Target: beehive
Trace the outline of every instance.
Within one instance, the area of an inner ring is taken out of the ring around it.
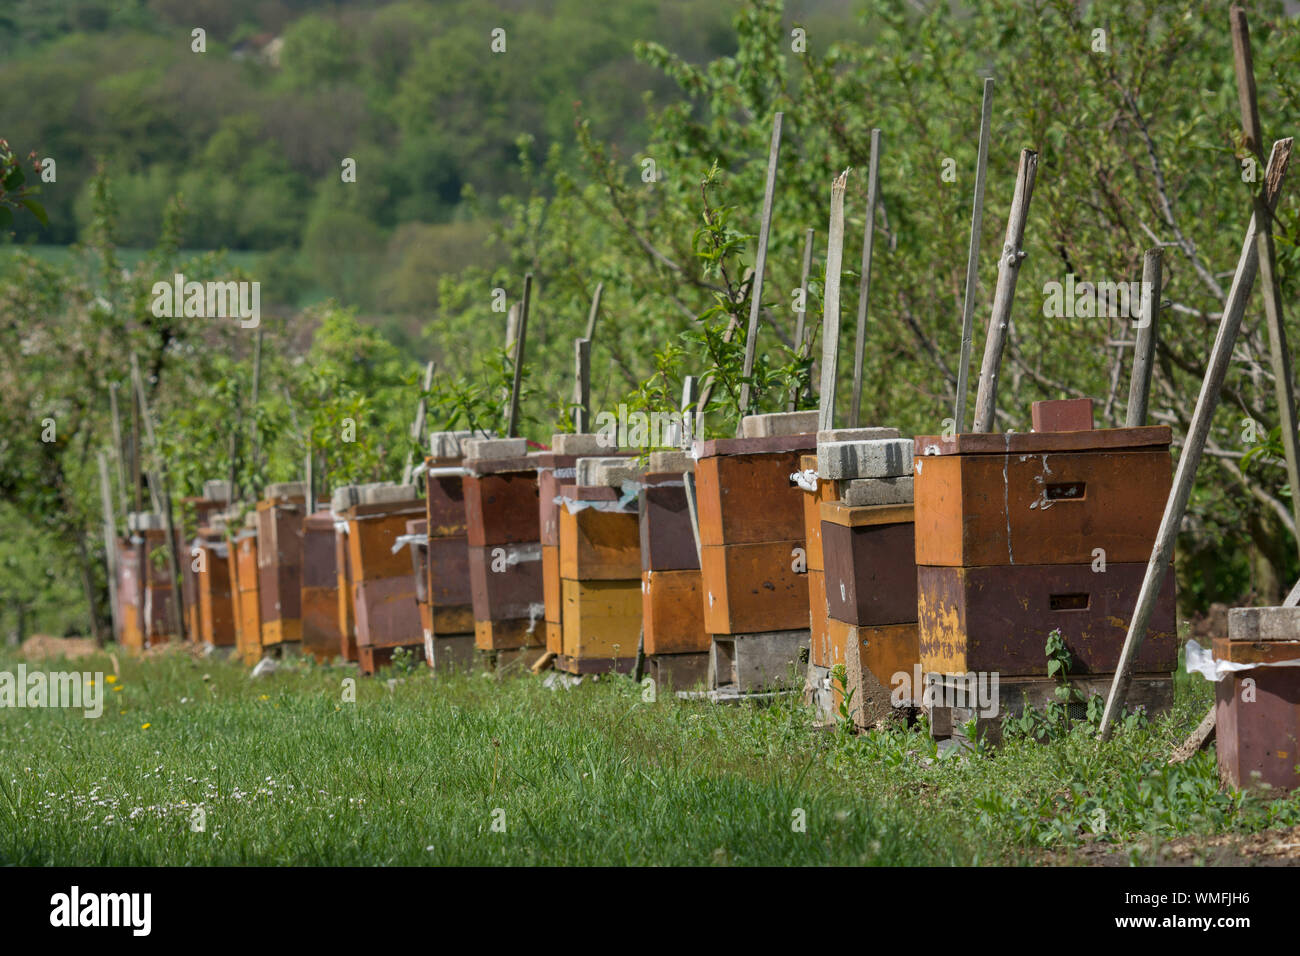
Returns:
[[[205,483],[205,494],[201,497],[187,497],[180,500],[181,521],[175,528],[178,538],[188,541],[188,546],[181,549],[179,566],[182,582],[182,594],[185,611],[187,640],[197,644],[205,643],[203,636],[203,599],[201,578],[206,572],[211,554],[207,546],[209,540],[216,540],[220,535],[213,536],[209,524],[211,520],[229,501],[225,481],[210,481]],[[208,497],[208,490],[216,490],[222,497]],[[187,538],[187,529],[194,529],[194,533]]]
[[[525,439],[471,439],[463,442],[465,474],[463,488],[469,573],[476,646],[496,666],[523,661],[546,643],[540,529],[537,456],[528,453]]]
[[[301,644],[303,652],[310,654],[319,662],[326,663],[343,654],[343,640],[339,618],[339,581],[337,533],[333,515],[327,510],[321,510],[304,518],[302,536],[301,611]]]
[[[920,653],[923,670],[942,679],[969,672],[998,672],[1004,697],[1029,700],[1047,673],[1045,646],[1049,632],[1059,629],[1072,660],[1071,677],[1103,683],[1115,670],[1170,487],[1169,427],[1152,427],[917,438],[915,465],[916,546]],[[1167,575],[1134,671],[1165,693],[1152,698],[1150,710],[1166,707],[1173,695],[1169,676],[1177,659],[1173,574]],[[1035,410],[1040,423],[1092,421],[1088,399],[1074,409]],[[1016,690],[1018,680],[1031,690]]]
[[[256,512],[250,512],[245,515],[244,524],[231,541],[229,554],[232,586],[234,592],[237,634],[237,654],[246,665],[252,666],[261,660],[263,652],[259,595],[258,554],[258,541],[255,528]]]
[[[225,521],[219,515],[209,517],[209,524],[200,528],[193,545],[201,568],[195,573],[198,617],[198,642],[213,647],[229,647],[235,645],[235,596],[231,586],[228,545],[224,535]]]
[[[793,413],[789,416],[754,416],[765,419],[761,426],[742,423],[743,432],[763,436],[697,441],[694,448],[705,628],[711,638],[710,685],[715,689],[730,687],[742,693],[785,684],[791,671],[797,667],[809,644],[809,603],[802,493],[792,481],[802,455],[816,448],[816,432],[782,433],[787,428],[807,428],[810,419],[807,413]]]
[[[121,565],[122,573],[119,579],[124,586],[119,602],[125,610],[122,639],[125,647],[138,651],[177,639],[171,573],[166,554],[167,538],[162,515],[140,512],[127,515],[128,547]]]
[[[898,673],[910,676],[919,660],[911,444],[894,429],[877,428],[821,433],[816,474],[827,473],[834,490],[818,506],[820,526],[827,636],[821,658],[831,670],[826,703],[837,714],[844,704],[856,726],[871,727],[904,702],[890,693]]]
[[[1218,768],[1224,784],[1239,789],[1250,789],[1270,797],[1284,796],[1300,785],[1300,608],[1289,607],[1237,608],[1228,612],[1228,637],[1216,637],[1213,642],[1214,658],[1241,667],[1226,674],[1216,683],[1216,727]]]
[[[256,507],[258,583],[263,648],[281,648],[300,645],[302,634],[302,599],[303,523],[305,516],[305,487],[300,481],[270,485]]]
[[[431,454],[425,461],[426,502],[425,589],[427,596],[422,612],[426,662],[437,671],[470,666],[474,657],[475,633],[469,566],[469,550],[464,499],[463,442],[472,437],[470,432],[438,432],[431,435]]]
[[[348,562],[359,666],[364,674],[372,674],[391,659],[393,653],[399,646],[423,657],[424,645],[410,555],[393,549],[397,539],[405,533],[407,522],[425,514],[425,503],[418,498],[414,487],[380,483],[356,487],[352,493],[336,490],[331,510],[341,515],[347,526]]]
[[[695,469],[694,458],[683,452],[652,452],[638,502],[644,642],[647,673],[659,683],[667,683],[686,690],[707,680],[710,637],[704,626],[702,579],[683,475]]]
[[[640,536],[636,498],[637,484],[628,482],[638,474],[630,461],[622,457],[580,458],[575,464],[575,482],[561,486],[558,528],[561,604],[561,653],[556,662],[557,668],[574,673],[597,673],[615,669],[628,672],[634,664],[642,623]]]
[[[604,454],[604,436],[593,433],[560,433],[553,436],[551,450],[535,455],[537,464],[539,523],[542,561],[543,595],[546,651],[557,656],[563,653],[562,622],[563,602],[561,594],[559,555],[560,494],[562,485],[575,482],[576,462],[581,455]]]

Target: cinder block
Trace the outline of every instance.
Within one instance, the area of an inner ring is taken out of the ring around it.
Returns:
[[[203,497],[209,501],[229,502],[231,495],[231,489],[230,482],[226,480],[217,479],[205,481],[203,487]]]
[[[604,433],[557,433],[552,436],[552,453],[559,455],[582,456],[599,456],[614,450],[614,446],[608,445],[609,440]]]
[[[748,415],[742,419],[742,438],[757,438],[806,434],[817,431],[819,415],[818,409],[804,411]]]
[[[893,478],[867,478],[850,480],[841,484],[840,492],[840,500],[851,507],[911,503],[913,499],[913,476],[902,476]]]
[[[464,458],[464,443],[475,435],[474,431],[464,430],[462,431],[450,431],[434,432],[430,434],[430,455],[435,458]],[[480,437],[490,438],[490,435],[480,435]]]
[[[418,500],[418,493],[415,486],[390,483],[378,483],[361,486],[359,490],[360,504],[385,504],[397,502],[405,502]]]
[[[272,500],[285,498],[306,497],[306,482],[282,482],[268,485],[264,491],[264,500]]]
[[[644,472],[634,465],[635,459],[624,457],[602,457],[578,458],[575,465],[576,473],[576,484],[580,486],[612,487],[616,488],[625,482],[638,480]]]
[[[469,438],[461,442],[465,460],[477,460],[522,457],[528,453],[527,441],[522,438]]]
[[[165,523],[162,515],[149,512],[130,512],[127,517],[127,526],[129,531],[160,531],[165,530]]]
[[[695,468],[695,458],[686,451],[654,451],[649,454],[649,462],[647,470],[650,473],[660,473],[675,472],[679,473],[694,472]]]
[[[913,458],[914,444],[912,439],[897,438],[880,440],[832,442],[818,445],[818,474],[820,478],[839,479],[896,477],[912,475],[913,471]]]
[[[331,511],[336,515],[340,515],[349,508],[360,502],[359,492],[360,486],[354,485],[346,485],[335,488],[331,495]]]
[[[1300,639],[1300,607],[1253,607],[1229,609],[1228,618],[1228,637],[1234,641],[1287,641]]]
[[[817,440],[818,444],[846,441],[864,441],[900,438],[899,429],[887,427],[866,427],[864,428],[854,428],[821,430],[817,432]]]
[[[1032,403],[1031,410],[1033,432],[1058,432],[1089,431],[1093,430],[1093,400],[1089,398],[1078,399],[1037,401]]]

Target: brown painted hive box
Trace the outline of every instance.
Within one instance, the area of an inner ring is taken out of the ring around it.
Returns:
[[[323,663],[343,654],[343,639],[339,622],[339,581],[337,533],[332,513],[324,509],[306,517],[303,523],[302,547],[301,603],[302,617],[301,636],[302,650]]]
[[[302,523],[305,516],[305,496],[295,496],[263,500],[257,504],[258,564],[258,584],[263,646],[301,642],[302,625],[301,593],[302,583]]]
[[[696,480],[705,625],[710,634],[726,635],[808,629],[810,616],[803,492],[790,478],[799,469],[802,456],[816,450],[815,433],[757,438],[725,439],[696,442]]]
[[[425,587],[429,607],[427,631],[441,636],[474,635],[474,624],[469,567],[469,548],[464,499],[464,471],[459,458],[430,458],[426,458],[426,525],[428,536]],[[426,638],[426,658],[432,666],[439,666],[436,654],[430,656]]]
[[[514,620],[544,620],[544,594],[542,570],[542,545],[533,543],[495,545],[488,547],[468,547],[469,571],[474,618],[476,622],[498,622]]]
[[[464,465],[468,473],[463,480],[465,510],[469,545],[479,547],[516,543],[540,542],[539,495],[535,456],[520,456],[515,458],[495,460],[466,460]]]
[[[1072,659],[1071,675],[1093,675],[1114,673],[1147,564],[1108,564],[1104,573],[1093,572],[1091,565],[1052,565],[961,568],[918,566],[918,612],[921,662],[925,671],[950,674],[972,671],[997,672],[1006,677],[1035,676],[1046,674],[1045,644],[1050,631],[1059,628]],[[1173,575],[1168,575],[1158,596],[1146,637],[1133,665],[1137,673],[1170,673],[1176,665],[1177,647]]]
[[[960,434],[951,438],[917,437],[915,447],[916,563],[960,567],[1091,563],[1101,547],[1108,563],[1145,562],[1149,558],[1171,485],[1170,428],[1162,426],[1075,432],[1012,434]]]
[[[876,626],[915,622],[917,618],[917,577],[912,505],[890,505],[849,507],[838,502],[825,502],[821,507],[825,568],[824,584],[829,617],[850,624]]]
[[[642,571],[699,571],[699,558],[689,512],[684,479],[681,473],[648,473],[639,494],[638,509],[639,513],[640,565]]]
[[[1269,797],[1283,796],[1300,786],[1300,666],[1286,662],[1300,661],[1300,608],[1238,608],[1229,612],[1228,637],[1215,637],[1212,651],[1218,660],[1254,666],[1229,673],[1216,683],[1216,748],[1220,775],[1225,784],[1237,789],[1250,789]]]
[[[364,647],[389,648],[402,646],[423,648],[423,631],[415,598],[415,583],[409,555],[392,549],[398,538],[405,533],[406,523],[425,511],[423,500],[412,498],[357,504],[346,509],[343,514],[348,527],[349,571],[351,575],[358,655]]]
[[[201,570],[196,575],[196,587],[198,599],[198,638],[202,643],[218,647],[232,646],[236,643],[235,620],[235,598],[231,585],[228,555],[229,549],[223,537],[203,528],[195,544],[202,554]]]
[[[644,649],[646,655],[660,655],[706,653],[710,646],[710,637],[704,626],[702,577],[698,570],[649,570],[642,572],[642,594]]]
[[[254,532],[246,528],[238,533],[231,546],[231,558],[233,563],[238,627],[238,653],[246,665],[256,664],[262,657],[262,643],[257,564],[258,540]]]

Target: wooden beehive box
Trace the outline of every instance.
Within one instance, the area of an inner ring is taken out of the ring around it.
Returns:
[[[1236,789],[1250,789],[1269,797],[1285,796],[1300,785],[1300,664],[1300,608],[1288,607],[1236,608],[1229,612],[1227,637],[1215,637],[1212,652],[1217,660],[1250,667],[1225,674],[1216,684],[1216,750],[1222,782]]]
[[[1170,428],[1154,427],[921,437],[916,440],[915,497],[919,637],[922,665],[926,674],[999,673],[1004,695],[1034,703],[1036,682],[1046,679],[1045,643],[1050,632],[1059,629],[1071,657],[1071,680],[1104,682],[1116,667],[1171,484]],[[1145,641],[1133,667],[1138,674],[1160,675],[1167,685],[1178,655],[1172,572],[1160,591]],[[1091,421],[1090,403],[1083,400],[1078,418]],[[1035,418],[1046,428],[1046,416],[1036,407]]]
[[[558,668],[573,673],[590,673],[632,669],[642,626],[642,599],[640,537],[636,499],[627,497],[615,483],[623,471],[633,471],[625,459],[579,459],[575,480],[592,483],[562,485],[559,515],[559,558],[562,611],[562,652],[555,663]],[[585,478],[586,473],[601,474],[600,461],[616,461],[619,472],[615,478]]]
[[[647,673],[657,681],[686,689],[706,681],[711,639],[704,626],[702,578],[695,538],[688,507],[684,474],[694,472],[695,460],[685,452],[652,452],[638,502],[640,541],[644,646]]]
[[[237,652],[245,664],[251,666],[260,661],[263,653],[259,594],[258,555],[258,540],[255,529],[256,514],[251,512],[245,516],[244,526],[235,536],[230,545],[230,563],[235,599],[235,608],[237,624]]]
[[[743,438],[695,441],[694,449],[705,629],[711,636],[710,684],[715,690],[730,685],[743,694],[785,684],[787,675],[781,671],[785,661],[806,659],[810,632],[810,616],[803,492],[793,479],[802,457],[816,448],[815,413],[796,413],[748,417],[742,423]]]
[[[468,531],[464,498],[464,470],[462,466],[462,443],[472,436],[467,432],[439,432],[431,436],[431,455],[425,459],[426,511],[426,529],[425,590],[428,596],[421,610],[426,663],[437,671],[468,667],[473,662],[475,637],[472,593],[470,583]]]
[[[200,528],[194,546],[201,554],[202,570],[196,574],[196,583],[198,614],[198,639],[201,643],[215,647],[227,647],[235,645],[235,597],[231,584],[228,554],[229,550],[224,534],[224,522],[214,521],[214,525]]]
[[[426,507],[413,487],[380,483],[359,486],[356,491],[357,502],[343,508],[342,516],[347,525],[348,568],[351,579],[358,661],[363,673],[372,674],[391,659],[394,649],[401,647],[423,655],[424,643],[410,556],[393,547],[405,532],[407,522],[425,515]],[[342,501],[336,501],[333,506],[336,513]]]
[[[528,452],[525,439],[471,439],[463,443],[465,475],[463,485],[469,568],[476,648],[485,653],[490,664],[501,665],[521,660],[545,644],[544,597],[542,580],[537,456]]]
[[[302,631],[301,593],[302,589],[303,522],[306,515],[305,490],[301,482],[270,485],[256,507],[258,542],[258,583],[263,648],[300,644]]]
[[[141,586],[142,556],[143,551],[141,545],[133,544],[130,537],[117,541],[118,597],[120,629],[116,639],[124,648],[137,652],[142,650],[144,645],[143,618],[143,590]]]
[[[128,514],[128,533],[135,559],[136,575],[136,599],[139,639],[136,649],[144,649],[177,639],[171,573],[166,556],[167,538],[162,516],[142,512]]]
[[[185,497],[180,500],[180,522],[174,529],[179,539],[189,543],[179,552],[183,602],[185,609],[185,626],[187,639],[196,644],[203,643],[202,630],[202,597],[200,579],[209,556],[206,552],[203,532],[210,520],[226,503],[225,499],[219,500],[202,497]],[[186,532],[190,527],[195,529],[194,535],[187,537]],[[215,484],[224,486],[225,482],[207,482],[209,486]]]
[[[301,611],[301,646],[304,653],[311,654],[318,662],[326,663],[343,654],[343,636],[340,629],[339,602],[338,535],[332,513],[328,510],[321,510],[304,518],[302,534]]]

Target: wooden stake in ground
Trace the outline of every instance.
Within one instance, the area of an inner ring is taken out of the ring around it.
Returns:
[[[1294,390],[1290,355],[1284,326],[1282,301],[1276,277],[1276,259],[1272,231],[1272,215],[1257,196],[1255,204],[1255,216],[1258,226],[1259,276],[1270,343],[1270,363],[1279,411],[1279,428],[1283,445],[1288,481],[1292,489],[1300,489],[1300,460],[1298,456]],[[1262,140],[1247,14],[1242,7],[1235,5],[1229,9],[1234,55],[1234,65],[1244,132],[1248,147],[1262,161]],[[1300,493],[1292,493],[1291,500],[1297,547],[1300,548]]]
[[[313,515],[316,510],[314,463],[314,453],[310,446],[311,438],[309,434],[308,439],[309,448],[305,456],[305,507],[306,515]]]
[[[167,545],[166,552],[171,579],[171,587],[173,595],[173,618],[174,632],[182,641],[186,638],[183,594],[181,586],[179,562],[176,551],[176,541],[168,479],[158,444],[137,360],[133,353],[131,361],[132,378],[141,419],[144,424],[151,455],[154,459],[155,467],[149,471],[149,483],[154,511],[163,517]],[[144,589],[145,581],[143,574],[139,580],[139,587]]]
[[[990,432],[994,427],[1001,358],[1008,332],[1017,279],[1025,254],[1022,248],[1028,212],[1036,175],[1038,156],[1035,150],[1023,149],[1020,158],[1016,184],[1003,246],[978,389],[973,432]]]
[[[522,371],[524,362],[527,325],[533,277],[531,272],[524,276],[524,290],[522,302],[518,314],[517,339],[514,350],[513,377],[507,424],[507,437],[517,437],[519,414],[520,393],[522,382]]]
[[[584,433],[588,430],[590,419],[590,366],[591,340],[586,338],[579,338],[574,341],[575,364],[574,369],[575,380],[574,387],[574,424],[576,433]]]
[[[806,230],[799,295],[801,307],[797,314],[794,344],[796,355],[801,358],[805,356],[806,320],[808,308],[808,285],[815,239],[815,230],[810,228]],[[797,388],[792,388],[787,408],[788,411],[795,411],[799,397]]]
[[[594,341],[594,333],[596,326],[600,308],[601,298],[603,287],[603,282],[598,282],[594,292],[589,312],[585,333],[583,337],[589,341]]]
[[[767,167],[764,200],[761,215],[757,254],[750,292],[750,310],[745,347],[743,375],[746,380],[742,383],[739,401],[739,413],[742,420],[747,411],[750,398],[750,385],[748,379],[753,374],[759,319],[761,308],[766,256],[769,237],[778,160],[780,149],[783,112],[776,112],[774,118]],[[740,422],[737,426],[739,435]]]
[[[423,438],[427,413],[427,394],[432,386],[435,367],[435,363],[431,361],[426,364],[423,380],[422,392],[418,403],[416,415],[411,427],[410,436],[413,442],[423,445]],[[404,486],[410,484],[414,461],[414,451],[408,451],[403,471],[401,484]]]
[[[143,511],[142,463],[141,444],[142,429],[139,403],[133,377],[131,392],[131,444],[129,455],[133,511],[138,512]],[[138,376],[137,361],[133,353],[131,360],[132,374]]]
[[[834,428],[837,372],[840,330],[840,291],[844,237],[844,198],[849,170],[847,169],[832,183],[823,307],[821,372],[819,392],[819,431]]]
[[[1168,572],[1174,543],[1193,487],[1196,469],[1204,448],[1258,267],[1259,254],[1258,235],[1260,217],[1253,213],[1247,231],[1203,383],[1178,463],[1172,487],[1121,654],[1101,722],[1100,733],[1102,741],[1110,739],[1116,714],[1124,704],[1131,679],[1131,667],[1144,639],[1156,598]],[[1263,214],[1270,214],[1275,207],[1292,150],[1293,140],[1289,138],[1274,143],[1268,163],[1263,191]]]
[[[106,453],[99,451],[98,458],[101,492],[101,506],[103,514],[103,529],[106,560],[106,566],[113,634],[115,640],[120,641],[122,636],[120,614],[118,600],[118,563],[116,527],[114,517],[111,483]]]
[[[259,327],[256,334],[254,349],[254,361],[251,394],[251,406],[253,414],[251,424],[251,443],[250,464],[254,475],[258,474],[258,463],[260,448],[260,437],[258,428],[257,413],[259,405],[259,397],[263,335],[263,329]]]
[[[695,406],[699,398],[697,381],[694,376],[686,376],[683,383],[682,404],[681,408],[683,425],[682,445],[688,449],[693,442],[700,426],[702,412]],[[702,560],[702,550],[700,536],[694,472],[687,470],[683,475],[689,517],[698,559]]]
[[[954,412],[955,432],[962,432],[965,427],[969,365],[973,336],[973,314],[978,285],[978,262],[981,239],[983,208],[991,121],[992,101],[994,82],[991,76],[984,81],[978,149],[962,318],[962,338]]]
[[[120,383],[112,382],[109,389],[113,436],[113,456],[117,473],[119,498],[121,513],[124,517],[128,510],[127,495],[126,466],[123,439],[123,432],[120,415],[119,400]]]
[[[859,292],[851,410],[849,427],[858,427],[862,421],[860,417],[866,335],[866,328],[874,238],[875,212],[878,195],[878,168],[880,151],[881,131],[877,127],[871,131],[871,143],[868,180],[868,193]]]
[[[1146,251],[1144,255],[1140,307],[1141,326],[1137,328],[1126,420],[1126,427],[1139,427],[1146,424],[1149,394],[1155,349],[1158,338],[1158,322],[1161,303],[1162,271],[1162,250],[1158,247]]]

